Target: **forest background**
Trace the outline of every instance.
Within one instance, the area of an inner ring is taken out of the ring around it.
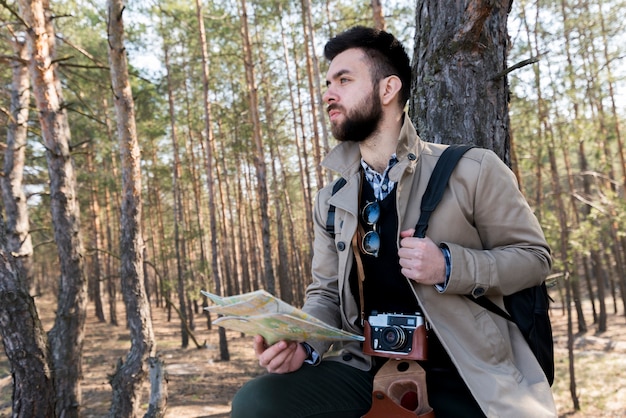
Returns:
[[[227,295],[264,288],[295,305],[301,305],[309,275],[312,246],[312,203],[316,191],[335,177],[318,164],[332,145],[321,100],[326,63],[322,59],[322,46],[329,37],[355,24],[373,25],[375,15],[405,44],[411,57],[415,41],[416,4],[412,1],[229,1],[164,2],[130,2],[125,9],[124,54],[128,55],[139,159],[142,251],[141,286],[152,309],[165,311],[168,321],[179,322],[180,347],[202,346],[194,334],[207,333],[200,288]],[[511,144],[508,160],[553,249],[554,267],[549,282],[553,305],[566,318],[563,371],[554,391],[571,392],[566,409],[579,409],[574,347],[584,334],[606,335],[612,318],[623,317],[626,304],[626,253],[625,216],[626,166],[622,130],[626,100],[625,1],[514,1],[508,19]],[[72,226],[84,245],[82,252],[90,310],[98,321],[124,328],[126,316],[118,317],[122,301],[125,252],[119,241],[125,230],[126,154],[116,132],[120,117],[114,99],[120,96],[110,70],[115,63],[108,48],[114,48],[107,9],[117,2],[55,1],[51,6],[56,43],[54,58],[71,138],[68,148],[76,175],[75,198],[81,222]],[[1,136],[7,138],[3,171],[3,198],[8,240],[20,243],[10,251],[20,256],[19,268],[36,303],[41,296],[63,294],[65,265],[56,248],[54,198],[46,149],[50,149],[37,119],[36,94],[26,96],[26,115],[15,113],[15,69],[28,63],[22,19],[27,2],[1,1],[0,13]],[[6,150],[23,150],[21,200],[27,203],[19,225],[11,225],[14,195],[8,192],[16,163]],[[229,359],[227,335],[219,330],[219,360]],[[27,127],[24,143],[10,143],[15,126]],[[11,374],[11,368],[0,368],[0,379]],[[606,395],[617,398],[624,385]],[[372,4],[382,3],[378,15]]]

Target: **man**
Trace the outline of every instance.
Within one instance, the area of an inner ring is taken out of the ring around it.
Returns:
[[[556,416],[554,401],[546,377],[516,326],[465,297],[486,295],[502,307],[502,296],[542,283],[551,268],[550,251],[537,220],[519,190],[514,176],[492,151],[474,148],[466,153],[456,167],[443,198],[431,218],[426,239],[412,237],[419,214],[420,201],[432,171],[445,146],[421,141],[403,110],[410,94],[410,64],[402,45],[389,33],[357,26],[331,39],[325,47],[325,57],[330,60],[324,97],[334,137],[341,141],[324,160],[324,166],[337,172],[348,182],[333,195],[331,185],[322,189],[315,200],[315,238],[312,270],[313,282],[307,289],[304,311],[328,323],[354,333],[363,333],[355,259],[351,243],[356,233],[365,273],[363,290],[366,315],[374,311],[396,313],[422,312],[429,324],[427,361],[419,362],[426,371],[429,402],[437,417],[521,416],[533,417]],[[259,335],[253,342],[260,365],[270,372],[246,384],[233,399],[232,417],[361,417],[370,407],[373,376],[383,360],[364,355],[361,343],[335,343],[333,352],[327,353],[330,344],[318,341],[300,343],[281,341],[268,347]],[[329,205],[335,205],[335,236],[325,231]],[[376,236],[380,242],[366,243],[368,234]],[[377,213],[370,217],[369,205],[375,202]]]

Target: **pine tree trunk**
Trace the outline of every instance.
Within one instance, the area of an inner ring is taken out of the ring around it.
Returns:
[[[323,157],[322,154],[326,154],[328,150],[328,139],[325,140],[325,147],[321,142],[319,132],[319,123],[318,107],[315,105],[317,94],[321,92],[319,85],[319,76],[316,82],[315,71],[316,67],[314,61],[316,54],[311,52],[311,45],[314,45],[311,21],[311,13],[309,0],[301,0],[304,48],[306,60],[306,70],[311,108],[310,107],[311,124],[313,131],[313,136],[312,140],[314,165],[317,180],[317,184],[321,186],[325,183],[321,162]],[[323,102],[320,95],[318,102],[323,110]],[[326,132],[326,126],[322,120],[322,125]],[[323,146],[326,149],[322,150]]]
[[[303,199],[303,205],[305,213],[305,219],[306,225],[313,225],[312,204],[311,206],[310,190],[305,183],[307,176],[303,173],[308,173],[305,169],[302,156],[302,138],[299,132],[298,126],[304,127],[302,110],[302,106],[299,106],[294,95],[294,80],[292,80],[292,69],[289,67],[292,60],[296,68],[293,70],[297,72],[297,58],[290,59],[284,24],[282,20],[280,21],[281,29],[281,37],[284,61],[286,66],[285,75],[288,85],[291,109],[292,121],[294,131],[293,134],[297,155],[298,169],[303,175],[298,176]],[[308,250],[308,254],[312,254],[313,250],[313,228],[305,228],[304,234],[307,244]],[[304,265],[300,264],[296,267],[300,270],[304,269]],[[279,13],[282,14],[282,10],[279,2]]]
[[[509,88],[505,72],[508,48],[507,19],[511,2],[482,0],[458,1],[418,0],[416,8],[416,26],[412,91],[409,105],[412,119],[422,139],[437,143],[471,143],[493,150],[506,164],[510,166],[510,138],[508,108]]]
[[[263,273],[262,277],[266,290],[274,295],[276,293],[274,272],[272,262],[272,252],[270,238],[270,226],[268,205],[269,201],[267,183],[267,173],[259,112],[259,103],[254,72],[254,64],[248,27],[248,20],[245,0],[240,0],[241,9],[240,12],[241,30],[248,97],[251,120],[253,127],[253,135],[255,150],[254,157],[260,213],[262,249]]]
[[[112,198],[110,188],[105,186],[104,191],[104,226],[103,236],[105,241],[106,253],[104,263],[108,301],[109,323],[114,326],[120,325],[117,318],[117,288],[114,273],[113,245],[112,230],[114,230],[114,223],[118,220],[113,218],[112,213],[119,213],[119,211],[113,209],[117,208],[116,202],[120,202],[116,189],[114,193],[115,198]],[[109,142],[113,142],[115,140],[113,132],[112,123],[106,111],[104,113],[106,133],[106,137]],[[117,178],[117,171],[115,167],[115,158],[103,159],[104,171],[112,173],[115,178]],[[109,109],[107,98],[103,96],[102,103],[102,109]],[[114,166],[109,168],[109,161]]]
[[[120,229],[120,264],[121,286],[131,340],[131,347],[125,362],[119,362],[117,370],[111,378],[113,398],[109,413],[111,417],[135,417],[139,415],[141,403],[141,388],[148,374],[147,360],[155,356],[155,339],[151,321],[150,308],[145,291],[143,272],[143,256],[144,244],[142,234],[141,165],[140,151],[136,133],[134,105],[131,88],[128,77],[128,67],[124,42],[124,25],[122,17],[124,5],[122,0],[109,0],[107,5],[108,9],[108,30],[110,70],[116,111],[122,173],[122,199]]]
[[[175,118],[175,105],[169,59],[169,45],[164,44],[164,51],[170,119],[172,146],[174,162],[174,166],[172,172],[173,180],[174,220],[174,240],[176,256],[177,272],[177,281],[176,285],[179,305],[178,310],[181,322],[181,347],[186,348],[189,344],[189,336],[187,323],[185,287],[185,278],[184,235],[180,229],[184,227],[184,222],[182,202],[182,185],[180,184],[181,172],[181,167]]]
[[[112,223],[111,206],[111,199],[109,190],[106,187],[105,192],[105,198],[106,202],[105,209],[105,219],[107,243],[107,256],[105,266],[105,272],[107,279],[107,291],[109,306],[109,321],[111,325],[118,326],[119,322],[117,316],[117,288],[114,276],[113,259],[110,254],[113,254],[113,243],[111,223]]]
[[[54,405],[55,401],[51,360],[44,330],[38,316],[33,299],[29,294],[24,282],[20,278],[15,260],[8,249],[8,243],[4,234],[5,228],[4,222],[0,214],[0,335],[2,339],[5,352],[10,364],[13,381],[12,406],[12,418],[55,417]]]
[[[212,280],[215,285],[215,292],[219,295],[224,295],[223,285],[218,263],[218,240],[217,217],[216,210],[214,185],[213,152],[213,134],[211,124],[211,106],[209,96],[209,74],[208,51],[202,11],[202,6],[200,0],[195,0],[202,57],[203,83],[203,92],[204,124],[206,144],[204,147],[205,151],[205,160],[207,175],[207,190],[208,198],[211,245],[211,264]],[[220,326],[218,331],[219,337],[220,359],[227,362],[230,358],[225,330]],[[229,261],[225,259],[225,264]]]
[[[100,208],[98,200],[97,186],[95,180],[96,179],[93,161],[93,149],[90,149],[86,156],[87,162],[87,169],[90,174],[89,179],[90,199],[91,221],[92,242],[93,252],[91,269],[92,273],[89,278],[89,294],[94,303],[95,311],[96,316],[100,322],[106,322],[103,308],[101,284],[101,260],[100,256],[101,252],[101,239],[102,231],[100,219]]]
[[[56,415],[66,418],[78,417],[81,401],[80,380],[82,376],[82,346],[86,313],[87,283],[84,268],[84,254],[80,230],[80,216],[75,173],[70,148],[71,138],[67,115],[54,60],[55,37],[48,0],[20,0],[20,12],[28,28],[28,41],[31,60],[30,71],[46,154],[50,184],[50,200],[55,239],[59,255],[60,272],[59,283],[58,306],[54,325],[49,334],[55,377],[56,403]]]
[[[376,29],[385,30],[385,21],[383,12],[383,8],[380,0],[371,0],[372,9],[374,26]]]
[[[28,70],[26,63],[28,59],[28,51],[26,43],[12,38],[13,50],[16,55],[15,59],[11,62],[12,74],[10,117],[7,129],[7,138],[6,149],[4,153],[4,171],[1,179],[3,200],[6,216],[7,238],[7,250],[16,257],[17,267],[29,291],[33,291],[32,257],[33,251],[26,195],[23,190],[23,179],[27,140],[30,93],[30,86]]]

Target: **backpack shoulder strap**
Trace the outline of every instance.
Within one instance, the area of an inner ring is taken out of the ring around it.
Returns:
[[[440,157],[432,173],[422,199],[420,207],[420,216],[416,226],[414,236],[420,238],[424,238],[428,227],[429,218],[436,208],[442,198],[450,177],[462,155],[474,146],[470,144],[454,144],[446,148]]]
[[[326,225],[326,229],[329,234],[334,237],[335,233],[334,221],[335,219],[335,206],[330,204],[327,216]],[[341,177],[337,180],[336,180],[333,186],[331,196],[337,193],[346,183],[346,178]]]
[[[484,308],[490,311],[511,322],[515,322],[511,315],[501,308],[496,304],[492,301],[483,295],[479,297],[474,297],[470,295],[464,295],[469,299]]]

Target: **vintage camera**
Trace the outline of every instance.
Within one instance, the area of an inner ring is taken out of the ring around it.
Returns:
[[[411,314],[379,313],[373,311],[364,324],[364,335],[365,339],[363,352],[368,355],[398,359],[427,360],[427,336],[424,316],[420,313]]]

